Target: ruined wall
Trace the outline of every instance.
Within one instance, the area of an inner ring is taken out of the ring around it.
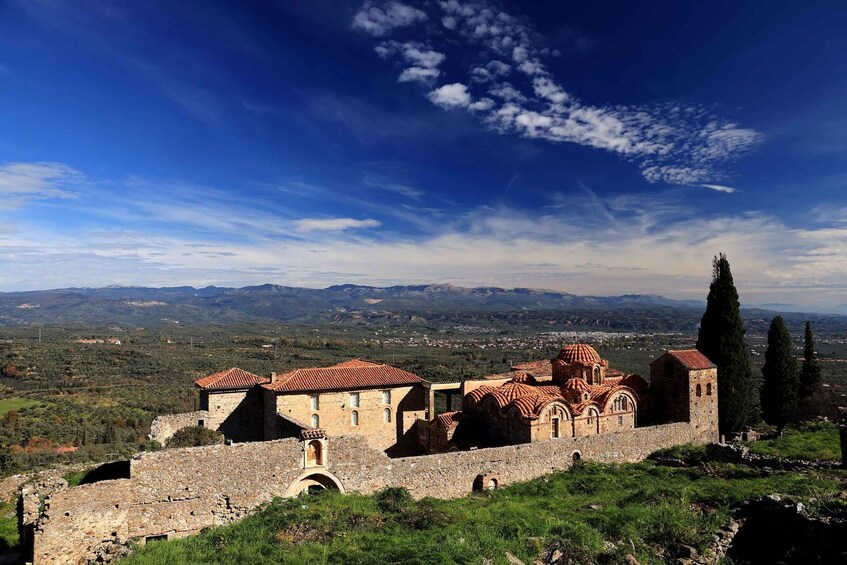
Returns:
[[[153,420],[149,436],[151,440],[157,441],[162,445],[166,444],[167,440],[179,429],[190,426],[197,426],[200,421],[204,421],[204,426],[208,427],[209,413],[204,410],[177,414],[168,414],[159,416]]]
[[[144,543],[146,536],[179,537],[196,533],[203,527],[231,523],[263,503],[292,491],[322,469],[304,469],[303,442],[293,439],[274,441],[180,449],[140,454],[131,461],[131,478],[84,485],[55,492],[44,500],[44,513],[30,520],[34,536],[34,563],[83,563],[96,557],[98,551],[134,540]],[[562,438],[550,441],[443,454],[390,459],[380,450],[370,448],[361,436],[334,437],[327,441],[325,471],[338,479],[345,490],[368,493],[390,486],[405,486],[414,496],[455,497],[470,493],[478,474],[495,473],[503,484],[524,481],[571,466],[575,450],[585,459],[607,462],[639,461],[655,450],[693,441],[692,429],[686,422],[595,436]]]

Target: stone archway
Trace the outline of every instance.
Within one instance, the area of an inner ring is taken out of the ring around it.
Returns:
[[[340,480],[333,474],[323,470],[313,469],[307,469],[291,483],[285,493],[285,497],[294,497],[302,493],[317,490],[338,490],[344,494],[345,490]]]

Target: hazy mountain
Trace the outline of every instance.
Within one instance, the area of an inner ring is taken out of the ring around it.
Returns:
[[[706,302],[693,300],[678,301],[656,295],[586,296],[538,289],[486,287],[468,288],[444,284],[374,287],[348,284],[315,289],[266,284],[239,288],[215,287],[196,288],[188,286],[160,288],[132,287],[74,288],[39,291],[0,293],[0,325],[67,324],[142,326],[176,323],[187,324],[269,322],[317,323],[422,323],[436,326],[469,323],[491,327],[535,326],[556,328],[569,327],[695,331]],[[767,321],[773,313],[764,310],[747,310],[747,319]],[[834,317],[826,323],[844,326],[844,319]]]

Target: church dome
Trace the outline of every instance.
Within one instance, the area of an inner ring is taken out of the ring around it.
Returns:
[[[584,365],[593,365],[601,362],[601,358],[594,348],[586,344],[571,344],[563,347],[557,357],[558,360],[562,360],[569,364],[577,363]]]
[[[579,393],[587,392],[589,388],[587,384],[583,379],[577,378],[571,378],[565,383],[564,388],[566,390]]]

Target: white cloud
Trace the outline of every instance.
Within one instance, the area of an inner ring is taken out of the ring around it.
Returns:
[[[408,26],[427,19],[427,15],[422,10],[394,1],[378,4],[368,0],[355,14],[353,20],[353,27],[361,29],[374,36],[383,36],[397,28]]]
[[[41,162],[29,162],[25,163],[6,163],[0,166],[0,195],[3,199],[0,207],[8,209],[18,207],[29,201],[59,198],[73,198],[77,196],[76,192],[68,191],[66,187],[81,183],[85,177],[78,171],[61,163]]]
[[[399,82],[413,82],[430,83],[439,77],[440,71],[437,69],[417,67],[411,67],[404,69],[398,79]]]
[[[469,84],[453,83],[428,91],[427,97],[443,109],[465,108],[475,113],[485,124],[501,133],[514,133],[527,137],[589,146],[616,153],[636,163],[645,179],[651,182],[690,185],[716,184],[725,179],[723,167],[761,143],[764,138],[761,133],[721,118],[695,104],[648,104],[637,106],[610,106],[585,103],[563,88],[541,60],[553,52],[525,18],[508,15],[494,2],[444,0],[424,7],[442,20],[443,28],[436,32],[424,27],[415,30],[420,40],[427,42],[426,51],[440,55],[457,38],[467,44],[463,61],[468,61],[465,75],[469,77]],[[429,67],[407,58],[412,66],[401,75],[403,81],[419,81],[430,85],[444,73],[423,71],[436,68],[441,59]],[[513,66],[529,77],[530,88],[503,81]],[[477,90],[484,90],[495,102],[474,103],[482,94]],[[477,60],[467,58],[467,51],[479,52]]]
[[[358,229],[379,227],[382,223],[373,219],[366,219],[362,220],[351,218],[305,218],[294,221],[296,231],[305,233],[315,231],[344,231],[350,229]]]
[[[454,83],[439,87],[428,94],[429,99],[435,104],[447,109],[467,107],[471,104],[471,98],[465,85],[460,83]]]
[[[736,188],[721,185],[709,184],[700,184],[699,186],[710,189],[716,191],[725,193],[729,193],[729,194],[737,192]]]
[[[652,195],[625,194],[600,197],[586,188],[552,198],[549,206],[531,212],[515,208],[483,206],[448,215],[422,207],[396,207],[402,227],[421,220],[437,226],[427,235],[414,236],[407,229],[398,233],[374,219],[303,217],[257,195],[232,194],[216,189],[134,179],[126,182],[86,180],[86,186],[120,186],[123,190],[65,201],[69,214],[85,214],[86,230],[34,213],[8,215],[15,220],[14,229],[0,232],[0,290],[120,284],[154,285],[195,284],[243,285],[270,282],[308,286],[323,286],[336,283],[387,284],[445,281],[457,284],[550,288],[584,294],[612,294],[650,292],[685,298],[703,298],[709,285],[711,257],[720,250],[728,252],[743,302],[804,302],[823,306],[847,303],[847,227],[839,217],[813,210],[820,218],[804,229],[792,227],[772,216],[755,213],[709,214],[690,209],[685,200],[687,191],[671,190]],[[363,183],[415,198],[421,191],[375,175]],[[48,170],[82,172],[52,163]],[[585,217],[601,219],[586,231]],[[38,170],[42,164],[17,168],[18,172]],[[320,187],[303,187],[313,195]]]
[[[496,104],[493,99],[487,98],[482,98],[468,105],[468,109],[474,111],[480,111],[484,112],[492,109]]]

